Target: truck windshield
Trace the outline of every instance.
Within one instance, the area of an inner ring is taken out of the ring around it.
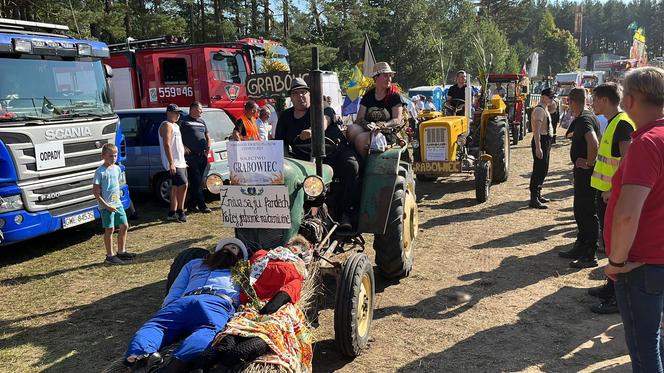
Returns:
[[[97,60],[81,61],[64,60],[53,57],[49,59],[17,58],[0,58],[0,121],[37,120],[45,121],[62,118],[80,116],[93,116],[112,115],[112,111],[109,93],[102,62]]]

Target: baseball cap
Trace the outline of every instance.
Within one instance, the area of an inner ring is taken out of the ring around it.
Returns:
[[[548,97],[552,99],[556,97],[556,95],[555,94],[551,88],[546,88],[542,90],[541,95],[547,96]]]
[[[289,94],[290,94],[295,91],[301,89],[305,89],[308,91],[310,90],[307,84],[304,79],[300,78],[294,78],[292,82],[289,92]]]
[[[176,104],[169,104],[166,109],[166,112],[173,112],[182,113],[182,112]]]

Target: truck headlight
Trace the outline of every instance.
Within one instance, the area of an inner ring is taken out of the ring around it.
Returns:
[[[20,195],[11,195],[13,196],[0,197],[0,213],[4,213],[18,210],[22,209],[23,205]]]
[[[211,193],[215,194],[219,194],[223,185],[223,180],[219,175],[215,174],[211,174],[207,176],[206,181],[206,189]]]
[[[312,175],[304,179],[303,185],[303,189],[306,195],[311,198],[317,198],[323,193],[325,188],[323,180],[320,177]]]
[[[91,56],[92,54],[92,49],[91,45],[87,44],[77,44],[78,55],[81,56]]]
[[[17,39],[13,39],[13,46],[14,52],[21,53],[25,53],[29,54],[33,52],[32,46],[32,42],[28,40]]]

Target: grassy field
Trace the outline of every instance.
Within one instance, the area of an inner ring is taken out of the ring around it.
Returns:
[[[527,209],[527,187],[532,159],[528,139],[512,149],[512,163],[509,181],[493,187],[489,202],[479,205],[475,202],[473,175],[460,175],[417,185],[420,226],[414,270],[409,278],[391,284],[377,276],[376,304],[370,349],[352,361],[339,355],[334,344],[333,321],[334,280],[326,283],[316,336],[314,372],[513,372],[630,371],[619,315],[597,316],[587,309],[597,301],[586,295],[586,288],[602,284],[601,268],[578,270],[567,268],[568,261],[558,258],[557,252],[570,247],[576,234],[572,214],[571,177],[567,145],[564,141],[553,149],[551,169],[543,194],[553,200],[548,211]],[[130,229],[128,249],[140,255],[134,263],[121,266],[105,266],[101,230],[98,223],[64,231],[0,250],[0,372],[95,372],[122,355],[133,332],[158,308],[165,293],[165,280],[172,258],[189,246],[212,247],[219,238],[233,233],[221,227],[219,203],[210,202],[215,214],[193,214],[186,225],[161,221],[167,210],[145,198],[137,203],[141,217]],[[367,253],[372,256],[371,239],[368,235]],[[459,299],[458,293],[470,295]]]

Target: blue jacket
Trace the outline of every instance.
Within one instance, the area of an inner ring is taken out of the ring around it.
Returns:
[[[172,285],[168,294],[164,300],[163,307],[181,298],[185,294],[201,288],[208,288],[217,291],[221,291],[227,295],[233,300],[235,304],[239,304],[240,288],[231,279],[231,269],[211,270],[203,264],[203,259],[194,259],[187,263],[180,272]]]

